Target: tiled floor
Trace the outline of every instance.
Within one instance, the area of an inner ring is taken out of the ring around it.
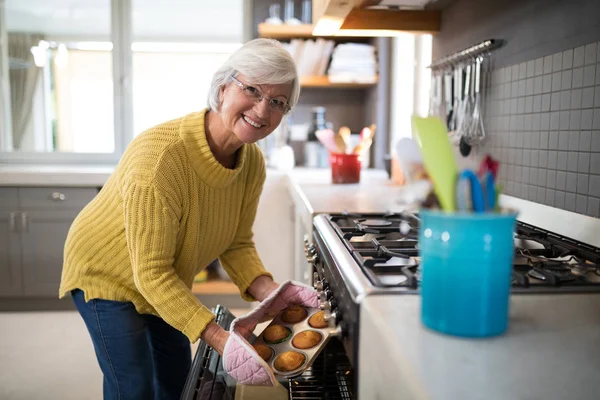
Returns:
[[[78,313],[74,311],[56,311],[52,312],[38,312],[0,313],[0,400],[28,400],[41,398],[59,400],[81,399],[92,400],[102,399],[102,375],[97,363],[90,338],[85,326]],[[249,310],[230,310],[236,315],[241,315]],[[194,354],[197,343],[191,346]]]

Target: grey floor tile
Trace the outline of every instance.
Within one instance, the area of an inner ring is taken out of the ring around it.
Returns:
[[[565,151],[569,150],[569,132],[567,131],[559,131],[558,134],[558,149]],[[554,132],[551,132],[551,140],[552,138],[552,133]]]
[[[595,130],[600,130],[600,108],[596,108],[593,112],[593,120],[592,129]]]
[[[560,92],[560,109],[563,110],[569,110],[571,106],[570,107],[571,95],[571,91],[569,90],[564,90]]]

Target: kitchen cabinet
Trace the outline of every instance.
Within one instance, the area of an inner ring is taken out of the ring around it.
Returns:
[[[70,226],[79,212],[98,193],[96,188],[29,188],[0,188],[0,297],[18,297],[22,296],[41,297],[57,297],[62,268],[64,243]]]

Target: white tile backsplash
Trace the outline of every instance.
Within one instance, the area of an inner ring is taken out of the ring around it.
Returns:
[[[507,193],[542,203],[596,217],[600,214],[600,41],[502,68],[492,74],[490,99],[486,102],[488,118],[486,130],[491,153],[502,162],[503,168],[499,178],[505,186]]]

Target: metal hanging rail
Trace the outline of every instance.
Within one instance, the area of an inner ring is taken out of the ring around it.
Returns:
[[[428,68],[432,69],[436,69],[444,67],[455,64],[464,60],[469,59],[490,51],[502,46],[503,42],[502,40],[494,39],[489,39],[461,51],[448,56],[442,58],[432,63]]]

